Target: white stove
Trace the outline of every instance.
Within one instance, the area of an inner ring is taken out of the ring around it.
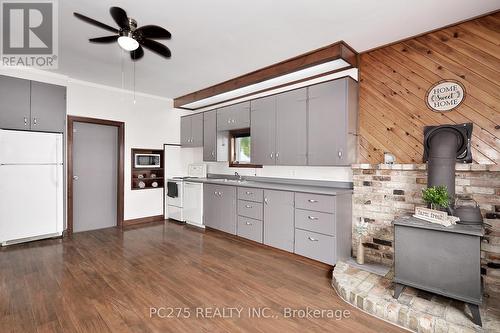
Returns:
[[[166,203],[165,212],[166,218],[188,223],[200,227],[204,227],[203,222],[203,183],[190,182],[185,179],[192,178],[206,178],[207,170],[206,164],[190,164],[188,167],[188,172],[187,176],[178,176],[167,178],[167,186],[165,186]],[[168,183],[171,183],[171,194],[169,191]],[[172,183],[176,185],[173,188]],[[174,190],[176,186],[177,191]]]

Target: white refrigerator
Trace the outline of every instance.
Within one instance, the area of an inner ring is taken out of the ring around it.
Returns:
[[[0,242],[1,246],[17,243],[58,236],[62,235],[63,227],[63,138],[61,133],[49,133],[0,130]]]

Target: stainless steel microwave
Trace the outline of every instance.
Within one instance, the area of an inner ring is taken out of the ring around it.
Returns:
[[[135,154],[135,168],[161,168],[161,163],[160,154]]]

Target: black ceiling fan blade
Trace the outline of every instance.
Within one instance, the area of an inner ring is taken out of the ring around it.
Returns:
[[[119,30],[110,26],[90,18],[81,14],[74,12],[74,16],[86,22],[101,28],[107,30],[111,32],[117,33],[120,31]]]
[[[122,30],[130,30],[130,27],[129,20],[126,13],[122,8],[118,7],[111,7],[110,9],[110,13],[114,20],[117,24]]]
[[[139,43],[146,48],[164,57],[169,58],[171,57],[171,51],[164,45],[155,41],[148,39],[141,39],[143,40],[139,40]]]
[[[115,35],[113,36],[109,36],[94,38],[89,39],[89,42],[96,43],[110,43],[118,41],[119,35]]]
[[[135,50],[130,52],[131,58],[131,59],[135,61],[141,59],[144,55],[144,51],[142,47],[140,46]]]
[[[159,26],[153,25],[146,25],[135,30],[135,33],[139,33],[142,37],[146,38],[161,39],[169,39],[172,37],[171,36],[170,32],[163,28]]]

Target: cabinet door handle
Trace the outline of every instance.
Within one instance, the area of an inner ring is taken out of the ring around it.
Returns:
[[[223,192],[218,192],[219,196],[222,196],[223,194]]]
[[[270,154],[270,158],[273,159],[274,158],[274,154],[272,151]]]
[[[215,157],[215,151],[212,151],[211,154],[212,157]]]
[[[28,121],[27,117],[24,117],[24,125],[27,126],[28,125]]]
[[[37,118],[35,118],[37,117],[33,118],[33,124],[36,125],[37,125]]]
[[[264,198],[264,202],[267,206],[268,204],[268,198]]]
[[[248,195],[252,195],[254,193],[249,191],[248,191],[244,192]]]
[[[276,152],[275,156],[277,160],[279,157],[279,152]]]
[[[319,240],[310,236],[308,236],[308,238],[309,240],[314,242],[319,241]]]
[[[311,203],[316,203],[319,201],[317,200],[311,199],[307,200]]]
[[[214,195],[218,195],[218,192],[216,191],[214,191]]]
[[[245,205],[245,208],[251,208],[254,206],[249,205]]]
[[[247,222],[244,224],[249,225],[254,225],[250,222]]]
[[[342,151],[338,151],[338,156],[340,160],[342,157]]]
[[[320,218],[312,216],[308,216],[308,219],[313,220],[317,220]]]

